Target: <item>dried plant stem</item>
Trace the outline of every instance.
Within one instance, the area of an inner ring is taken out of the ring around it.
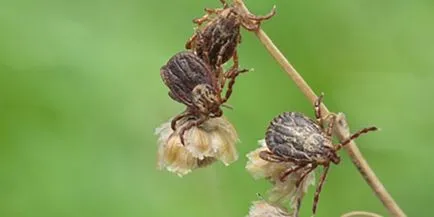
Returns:
[[[345,148],[352,161],[365,180],[370,186],[377,196],[382,202],[389,212],[391,216],[398,217],[405,217],[405,214],[387,191],[367,162],[354,142],[350,142]],[[307,83],[306,83],[302,77],[288,61],[262,29],[258,29],[255,34],[273,57],[287,73],[295,83],[297,86],[310,101],[312,104],[317,98],[317,96]],[[244,4],[242,0],[234,0],[234,4],[245,10],[245,13],[250,13]],[[346,139],[346,133],[342,131],[338,130],[335,135],[341,140]],[[329,111],[323,103],[322,108],[324,115],[328,115]]]
[[[341,216],[342,217],[354,217],[358,216],[375,217],[383,217],[379,215],[378,214],[369,212],[361,211],[353,211],[348,213],[347,213]]]

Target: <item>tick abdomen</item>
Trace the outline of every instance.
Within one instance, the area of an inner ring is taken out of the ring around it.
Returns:
[[[321,156],[321,153],[324,153],[324,145],[327,140],[321,129],[317,123],[311,119],[300,113],[294,112],[285,112],[274,118],[267,129],[266,136],[266,142],[269,149],[274,153],[282,157],[292,159],[298,161],[310,161]]]
[[[231,14],[230,9],[228,9],[217,17],[204,28],[197,41],[197,46],[196,51],[200,57],[205,58],[204,52],[207,52],[208,58],[211,66],[216,66],[218,56],[221,55],[221,64],[227,62],[233,55],[235,51],[238,44],[240,32],[240,23],[239,19],[236,14]]]
[[[161,68],[160,73],[162,78],[164,82],[169,88],[173,96],[183,102],[191,103],[191,92],[197,85],[202,84],[207,84],[214,87],[213,75],[209,67],[203,60],[196,56],[193,52],[189,51],[183,51],[176,54]]]

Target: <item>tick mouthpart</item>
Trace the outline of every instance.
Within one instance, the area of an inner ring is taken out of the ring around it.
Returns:
[[[330,160],[335,164],[339,164],[341,160],[342,159],[338,156],[337,155],[336,153],[333,153],[333,156],[332,154]]]

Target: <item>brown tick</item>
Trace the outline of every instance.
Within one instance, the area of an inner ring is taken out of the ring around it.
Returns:
[[[221,90],[217,82],[216,78],[213,74],[209,65],[191,51],[183,51],[174,55],[160,70],[160,74],[164,82],[170,89],[169,96],[173,99],[187,106],[186,110],[172,119],[171,124],[171,129],[176,130],[176,122],[185,117],[191,117],[191,119],[179,132],[181,143],[184,144],[183,134],[189,129],[195,126],[199,126],[209,118],[219,117],[223,115],[220,106],[228,100],[231,95],[236,76],[242,71],[237,71],[231,78],[225,96],[221,98]]]
[[[237,6],[230,6],[223,0],[221,0],[224,8],[211,9],[205,8],[206,13],[203,17],[193,20],[194,23],[198,24],[198,28],[192,37],[187,42],[185,47],[188,49],[192,49],[197,55],[208,63],[212,68],[221,85],[224,85],[224,81],[227,77],[231,77],[233,73],[237,73],[238,69],[238,63],[237,46],[241,41],[240,26],[242,26],[248,30],[255,31],[259,28],[261,21],[269,19],[275,14],[275,7],[268,15],[262,16],[256,16],[252,14],[247,14]],[[221,66],[231,59],[233,57],[233,65],[231,69],[226,72],[226,75],[223,74]],[[201,25],[206,22],[204,26]]]
[[[292,162],[296,165],[281,174],[281,181],[285,180],[288,175],[298,170],[302,170],[303,174],[296,183],[296,186],[299,186],[303,179],[318,166],[322,165],[324,168],[315,193],[313,207],[313,213],[315,214],[320,192],[325,181],[327,173],[331,163],[339,164],[341,158],[336,154],[340,149],[361,135],[368,132],[377,130],[376,127],[365,128],[355,133],[339,144],[332,145],[332,132],[336,117],[333,113],[322,119],[320,105],[322,101],[323,95],[321,95],[314,104],[316,120],[313,120],[301,113],[295,112],[285,112],[279,115],[272,120],[267,130],[265,139],[269,151],[262,151],[259,156],[265,160],[272,162]],[[324,122],[328,119],[328,126],[324,128]]]

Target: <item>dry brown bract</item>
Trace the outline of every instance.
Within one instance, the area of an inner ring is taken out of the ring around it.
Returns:
[[[237,160],[238,156],[235,145],[239,141],[237,133],[231,123],[224,117],[209,119],[199,126],[193,127],[186,131],[185,136],[185,146],[181,144],[179,130],[173,131],[170,125],[170,121],[156,129],[156,133],[159,137],[158,143],[159,147],[158,154],[158,168],[161,169],[165,168],[169,171],[175,173],[180,176],[186,175],[194,169],[207,166],[218,160],[227,165]],[[176,123],[180,126],[176,129],[183,129],[181,126],[189,123],[193,117],[185,117]]]
[[[314,185],[315,177],[313,172],[309,173],[300,185],[300,189],[296,187],[296,183],[304,173],[302,171],[298,171],[291,174],[283,182],[281,179],[281,175],[287,170],[296,166],[293,162],[285,162],[277,163],[263,160],[260,156],[260,152],[268,150],[264,139],[259,141],[260,147],[246,155],[249,160],[246,166],[246,168],[251,175],[256,179],[264,178],[270,181],[274,185],[267,193],[268,198],[267,198],[270,203],[277,204],[280,206],[285,206],[286,201],[290,201],[291,208],[297,213],[299,206],[299,202],[302,198],[310,185]]]

